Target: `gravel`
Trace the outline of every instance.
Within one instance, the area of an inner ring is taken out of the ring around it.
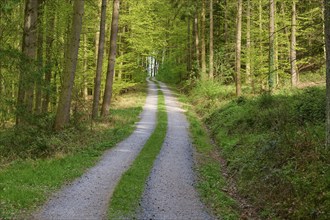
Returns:
[[[149,87],[145,106],[141,115],[141,119],[136,126],[137,128],[131,136],[119,143],[116,147],[109,150],[105,153],[99,163],[88,171],[83,176],[64,188],[53,196],[33,217],[35,219],[107,219],[106,213],[108,208],[108,203],[113,191],[121,176],[129,167],[142,148],[154,129],[156,121],[157,101],[157,86],[152,82],[148,82]]]
[[[145,191],[142,198],[140,210],[138,213],[138,219],[199,219],[203,220],[210,219],[214,219],[206,211],[199,198],[199,196],[194,187],[195,177],[193,169],[194,165],[192,144],[188,132],[188,123],[186,118],[176,99],[165,85],[161,83],[161,88],[164,93],[168,116],[168,126],[167,135],[161,151],[156,160],[154,166],[146,184]]]

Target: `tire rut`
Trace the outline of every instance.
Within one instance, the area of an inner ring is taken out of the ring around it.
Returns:
[[[137,123],[135,131],[126,139],[121,142],[115,147],[107,151],[97,165],[87,171],[84,175],[55,194],[38,212],[33,215],[32,219],[106,219],[108,203],[116,185],[120,179],[121,175],[127,170],[146,142],[154,130],[156,122],[157,102],[157,86],[152,82],[148,80],[148,93],[143,111],[141,114],[141,120]]]
[[[193,169],[194,164],[192,143],[189,136],[188,129],[189,125],[185,116],[176,99],[165,85],[161,83],[161,89],[165,96],[165,100],[168,117],[168,128],[166,137],[162,149],[155,162],[151,173],[146,184],[145,191],[142,198],[141,205],[138,215],[138,219],[204,219],[215,219],[208,214],[204,206],[200,201],[199,196],[194,187],[195,179],[195,175]]]

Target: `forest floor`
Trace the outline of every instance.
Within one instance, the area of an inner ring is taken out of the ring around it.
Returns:
[[[188,131],[189,125],[182,110],[179,105],[176,99],[163,83],[160,88],[164,94],[166,106],[166,110],[169,118],[167,132],[161,151],[155,162],[151,173],[146,184],[139,212],[139,218],[145,218],[156,219],[163,218],[186,219],[212,219],[201,202],[198,194],[194,187],[196,180],[193,169],[194,165],[194,156],[192,145]],[[106,218],[108,203],[113,192],[122,175],[130,166],[143,147],[155,128],[156,120],[157,98],[157,91],[155,83],[149,81],[149,86],[146,104],[141,115],[141,119],[132,135],[120,143],[115,147],[106,152],[97,165],[87,171],[83,176],[67,186],[53,196],[34,216],[36,219],[102,219]]]

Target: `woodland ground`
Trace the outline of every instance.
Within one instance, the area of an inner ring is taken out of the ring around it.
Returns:
[[[214,193],[207,184],[214,184],[213,178],[219,179],[220,183],[214,187],[221,187],[223,191],[228,191],[228,185],[221,180],[222,178],[213,174],[217,170],[222,157],[228,171],[229,179],[235,180],[240,195],[248,199],[262,219],[329,219],[330,195],[329,189],[330,183],[330,150],[325,148],[325,86],[313,87],[293,91],[282,90],[273,95],[268,94],[235,98],[234,88],[213,82],[197,82],[185,87],[185,91],[189,91],[187,101],[205,125],[218,146],[214,149],[207,149],[214,155],[220,154],[221,158],[215,159],[219,162],[208,166],[200,171],[202,182],[201,190],[207,202],[218,213],[222,212],[216,208],[221,207],[222,199],[221,194]],[[231,199],[227,199],[233,210],[238,210],[234,203]]]
[[[88,167],[92,167],[97,162],[104,151],[112,147],[121,140],[128,136],[134,129],[134,124],[137,120],[145,100],[145,85],[134,86],[131,92],[117,97],[113,103],[110,116],[107,120],[99,121],[93,125],[92,130],[90,123],[79,122],[80,128],[69,128],[62,132],[54,134],[39,126],[27,127],[22,130],[7,129],[0,132],[0,202],[0,219],[10,219],[21,215],[25,215],[37,207],[43,204],[51,193],[57,190],[64,184],[82,175]],[[44,126],[48,126],[49,120],[44,120]]]

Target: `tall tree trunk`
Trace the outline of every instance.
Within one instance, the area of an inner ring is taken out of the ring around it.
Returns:
[[[69,47],[64,69],[63,79],[63,83],[61,88],[61,92],[54,124],[54,129],[57,130],[63,129],[65,125],[69,122],[70,117],[70,113],[72,92],[75,77],[79,46],[80,42],[80,37],[82,26],[82,20],[84,12],[84,0],[74,0],[74,4],[73,15],[71,30],[69,42]]]
[[[43,35],[43,15],[44,7],[43,0],[39,0],[38,5],[38,40],[37,51],[38,71],[38,77],[36,80],[36,86],[35,109],[35,113],[39,114],[41,113],[42,97],[42,96],[43,74],[42,76],[44,66],[43,63],[43,42],[44,44]]]
[[[18,125],[23,120],[22,115],[27,113],[32,114],[33,103],[34,93],[34,82],[32,74],[28,75],[26,69],[24,69],[24,66],[32,68],[36,57],[37,41],[37,33],[38,11],[38,0],[26,0],[25,5],[24,26],[23,33],[22,52],[24,56],[22,63],[22,68],[20,73],[19,82],[19,87],[17,101],[17,110],[16,124]]]
[[[188,16],[187,23],[187,72],[189,75],[192,68],[192,55],[191,34],[191,18],[192,17]]]
[[[206,18],[206,0],[202,0],[202,11],[201,15],[202,19],[201,24],[201,42],[202,46],[201,57],[201,67],[202,65],[201,78],[202,80],[206,80],[206,44],[205,34]]]
[[[49,21],[47,22],[46,43],[46,62],[44,86],[45,86],[43,101],[42,106],[42,112],[45,113],[49,110],[48,109],[50,101],[51,79],[52,75],[52,58],[53,58],[52,54],[54,38],[55,20],[55,10],[53,5],[49,5],[49,7],[47,10],[47,15],[49,15]]]
[[[113,81],[115,68],[116,56],[117,42],[118,28],[119,14],[120,4],[120,0],[113,0],[113,6],[112,23],[111,27],[110,46],[110,50],[108,62],[108,67],[106,81],[105,90],[104,94],[102,107],[101,114],[103,117],[107,116],[109,112],[112,94]]]
[[[198,8],[198,1],[196,1],[195,17],[194,20],[195,37],[195,48],[196,60],[198,71],[200,68],[200,58],[199,41],[199,36],[198,19],[198,13],[199,15]]]
[[[87,80],[88,65],[87,46],[87,33],[83,34],[83,86],[82,90],[83,89],[82,93],[84,101],[85,100],[87,100],[88,94],[88,85]]]
[[[124,59],[125,50],[124,43],[124,38],[123,34],[124,35],[126,31],[126,27],[123,27],[122,29],[122,33],[119,37],[119,46],[118,50],[119,54],[119,57],[121,57],[121,60],[118,73],[117,77],[119,81],[120,80],[121,80],[123,75]]]
[[[263,29],[262,15],[263,11],[262,4],[262,0],[259,0],[259,37],[260,49],[260,53],[264,52],[263,51],[262,39],[263,39],[262,33]]]
[[[268,77],[269,83],[269,90],[271,93],[274,88],[274,86],[275,78],[274,80],[275,66],[274,56],[275,46],[275,0],[269,0],[270,9],[269,12],[269,79]]]
[[[330,145],[330,0],[324,0],[324,11],[325,31],[324,29],[325,35],[326,55],[326,145],[329,149]]]
[[[2,62],[3,62],[0,58],[0,97],[4,97],[5,93],[5,91],[4,78],[2,68]],[[0,45],[3,45],[3,39],[2,34],[3,30],[1,28],[0,33]],[[2,10],[0,10],[0,26],[2,23],[2,19],[3,13],[2,15]]]
[[[209,43],[210,48],[208,49],[210,49],[209,66],[209,78],[212,79],[214,78],[214,45],[213,47],[214,39],[214,31],[213,14],[213,0],[210,0],[210,45]]]
[[[100,29],[98,44],[99,45],[98,50],[97,64],[96,75],[94,81],[94,93],[93,102],[92,117],[94,120],[98,117],[98,113],[99,103],[101,91],[101,80],[103,61],[104,52],[105,36],[105,32],[106,16],[107,0],[102,0],[101,12]]]
[[[224,12],[224,45],[227,45],[228,39],[228,13],[226,9],[227,9],[228,5],[228,0],[224,0],[224,9],[225,7]]]
[[[236,71],[236,94],[237,96],[241,96],[241,46],[242,28],[242,0],[238,0],[237,17],[236,36],[236,63],[235,67]]]
[[[250,0],[247,0],[247,6],[246,17],[247,21],[246,32],[246,83],[249,84],[251,83],[251,5]]]
[[[296,4],[295,0],[293,0],[292,5],[292,12],[291,31],[291,38],[290,51],[290,55],[291,73],[291,82],[293,87],[296,87],[298,82],[298,76],[296,62],[296,15]]]

